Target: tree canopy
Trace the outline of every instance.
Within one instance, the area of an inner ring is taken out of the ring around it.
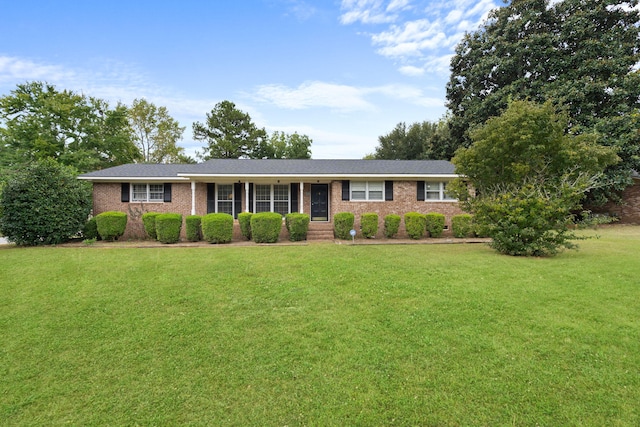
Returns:
[[[195,140],[203,141],[207,144],[200,155],[205,160],[216,158],[251,158],[267,137],[266,131],[257,127],[253,122],[249,114],[239,110],[233,102],[225,100],[217,104],[210,113],[205,114],[207,118],[205,123],[193,122],[193,135]]]
[[[144,163],[176,163],[184,159],[184,148],[178,146],[177,142],[181,140],[185,127],[181,127],[177,121],[170,116],[165,106],[158,107],[144,99],[135,99],[129,109],[129,120],[135,142],[142,154]]]
[[[451,141],[448,124],[446,118],[436,122],[423,121],[422,123],[414,123],[408,126],[403,122],[399,123],[390,133],[379,137],[379,143],[372,157],[376,159],[393,160],[438,159],[450,159],[454,153],[454,148]]]
[[[311,148],[312,140],[306,135],[301,135],[296,132],[289,134],[275,130],[268,140],[264,140],[252,157],[254,158],[273,159],[311,159]]]
[[[475,128],[470,134],[472,146],[458,150],[452,160],[456,167],[456,173],[463,175],[449,189],[460,201],[464,209],[475,215],[475,220],[493,240],[491,245],[502,252],[514,255],[546,255],[555,253],[560,247],[572,247],[570,241],[576,237],[567,230],[573,214],[580,207],[584,193],[598,186],[597,180],[606,167],[615,164],[618,160],[614,149],[597,144],[595,134],[572,135],[565,132],[569,119],[567,113],[557,113],[550,101],[542,105],[527,101],[513,101],[502,115],[489,119],[485,125]],[[475,194],[468,192],[467,182],[474,188]]]
[[[640,13],[632,8],[638,4],[637,0],[620,1],[608,0],[565,0],[552,4],[547,0],[520,0],[493,11],[482,28],[465,36],[457,48],[451,63],[451,76],[447,88],[447,100],[451,115],[451,133],[458,146],[469,146],[472,140],[471,131],[491,117],[499,116],[510,100],[525,99],[541,103],[549,100],[567,111],[566,131],[572,134],[597,133],[599,144],[616,148],[621,161],[608,169],[603,181],[607,185],[590,193],[592,200],[602,202],[631,183],[630,172],[640,167],[640,140],[638,110],[640,106],[640,73],[634,69],[640,61]]]
[[[0,167],[4,168],[19,167],[40,159],[53,158],[65,165],[72,165],[81,172],[85,172],[140,160],[140,153],[133,142],[128,122],[127,108],[119,103],[115,108],[111,108],[106,101],[65,90],[60,92],[52,85],[40,82],[31,82],[19,85],[10,94],[0,98]]]

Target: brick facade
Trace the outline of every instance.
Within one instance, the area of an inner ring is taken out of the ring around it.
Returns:
[[[593,209],[594,212],[601,213],[605,213],[616,216],[619,219],[619,223],[628,224],[640,224],[640,179],[636,178],[633,185],[624,190],[622,197],[622,204],[618,204],[610,203],[601,208]]]
[[[452,216],[462,213],[457,202],[443,201],[417,201],[417,181],[394,181],[394,201],[383,201],[355,202],[342,200],[342,181],[335,180],[329,183],[329,208],[330,222],[336,212],[352,212],[355,216],[355,229],[359,230],[361,213],[376,212],[379,216],[379,227],[378,238],[383,236],[384,217],[389,214],[397,214],[402,217],[405,213],[414,211],[423,213],[436,212],[444,214],[446,225],[450,227]],[[191,214],[191,183],[172,183],[172,202],[121,202],[121,182],[114,183],[94,182],[93,187],[93,215],[108,211],[119,211],[127,213],[128,217],[127,227],[122,239],[138,239],[146,237],[141,218],[145,212],[178,213],[185,217]],[[207,184],[198,182],[196,186],[196,214],[201,215],[207,214]],[[304,183],[302,209],[305,213],[309,214],[311,210],[311,183]],[[246,209],[244,185],[242,185],[242,211]],[[399,232],[399,237],[406,236],[402,220]],[[234,239],[240,239],[239,230],[234,230]],[[185,239],[185,229],[183,223],[182,238]]]

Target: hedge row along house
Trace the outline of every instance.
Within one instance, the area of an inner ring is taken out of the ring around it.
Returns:
[[[447,183],[456,177],[453,166],[449,161],[430,160],[305,160],[214,159],[198,164],[129,164],[84,174],[79,178],[93,182],[93,215],[108,211],[119,211],[127,213],[129,219],[124,238],[143,238],[145,234],[141,218],[145,212],[173,212],[186,216],[222,212],[230,214],[236,219],[239,212],[277,212],[283,215],[293,212],[308,213],[311,219],[308,238],[332,238],[333,216],[340,212],[353,212],[356,219],[355,229],[359,231],[359,221],[361,213],[374,212],[379,216],[379,236],[382,236],[384,215],[391,214],[403,215],[409,212],[436,212],[444,214],[449,228],[452,216],[462,213],[456,200],[449,197],[446,191]],[[235,224],[234,239],[240,239],[239,227]],[[403,236],[405,232],[402,224],[398,236]]]

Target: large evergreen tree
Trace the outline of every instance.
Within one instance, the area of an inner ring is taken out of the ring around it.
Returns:
[[[563,0],[550,5],[549,0],[513,0],[510,5],[494,10],[484,26],[476,32],[466,35],[457,48],[451,63],[451,76],[447,88],[448,106],[451,112],[451,126],[452,136],[458,146],[468,146],[471,142],[470,131],[492,117],[500,115],[510,100],[527,99],[538,102],[550,100],[568,112],[569,118],[566,131],[572,134],[595,133],[599,135],[599,143],[616,148],[622,161],[609,168],[603,180],[606,186],[590,193],[592,201],[601,202],[611,197],[631,183],[630,170],[640,168],[640,140],[638,112],[640,105],[640,74],[634,69],[640,61],[640,14],[636,7],[639,1],[593,0]]]

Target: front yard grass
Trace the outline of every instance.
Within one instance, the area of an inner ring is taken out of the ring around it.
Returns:
[[[0,423],[4,425],[327,425],[495,425],[630,426],[640,425],[640,227],[612,227],[597,231],[601,238],[580,242],[581,249],[550,258],[517,258],[498,255],[484,245],[354,245],[316,244],[305,246],[110,248],[0,248]]]

